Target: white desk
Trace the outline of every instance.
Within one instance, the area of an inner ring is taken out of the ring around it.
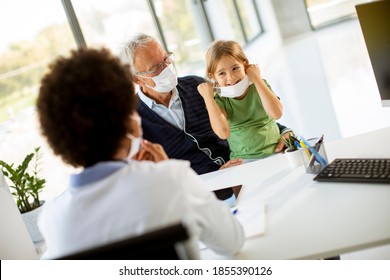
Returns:
[[[211,190],[237,184],[244,184],[238,203],[238,207],[255,207],[263,201],[266,205],[266,230],[264,235],[247,239],[241,252],[234,257],[238,259],[316,259],[329,257],[353,251],[390,243],[390,184],[321,183],[312,180],[314,176],[305,173],[303,165],[292,170],[284,154],[280,154],[269,158],[206,174],[201,176]],[[334,158],[351,157],[367,157],[390,158],[390,127],[329,143],[325,142],[325,147],[330,163]],[[208,250],[203,250],[200,255],[205,259],[224,258]]]

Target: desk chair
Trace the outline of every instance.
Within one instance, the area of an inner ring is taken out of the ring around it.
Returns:
[[[194,257],[185,248],[184,243],[188,240],[189,236],[188,231],[182,223],[178,223],[173,225],[152,231],[139,236],[133,237],[94,248],[72,254],[59,258],[63,260],[147,260],[161,260],[165,259],[169,260],[178,259],[190,259]]]

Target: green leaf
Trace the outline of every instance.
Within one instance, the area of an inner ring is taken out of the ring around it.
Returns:
[[[30,211],[40,206],[39,194],[45,186],[46,180],[38,177],[41,156],[40,147],[34,148],[34,153],[28,154],[24,159],[21,164],[14,168],[14,163],[10,164],[0,160],[1,169],[5,177],[6,177],[13,183],[8,185],[11,190],[12,189],[11,193],[14,197],[20,212],[22,213]],[[29,166],[34,157],[35,158],[33,166],[31,173],[29,173]]]

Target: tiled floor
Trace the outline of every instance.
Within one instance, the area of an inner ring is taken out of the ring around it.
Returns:
[[[284,114],[280,122],[293,128],[296,132],[309,138],[323,134],[325,135],[325,141],[331,141],[385,127],[390,126],[390,107],[386,108],[381,106],[379,95],[375,80],[358,21],[354,19],[335,25],[289,40],[270,57],[271,61],[265,61],[265,65],[262,69],[263,76],[268,80],[276,93],[280,96],[284,106]],[[58,195],[66,187],[69,173],[75,169],[64,165],[59,158],[54,156],[38,132],[34,111],[28,110],[6,124],[0,125],[0,152],[2,160],[9,160],[22,161],[20,157],[32,151],[34,146],[41,146],[44,153],[42,175],[47,179],[48,185],[42,195],[42,199],[50,199]],[[356,253],[343,255],[342,259],[390,259],[390,246]]]

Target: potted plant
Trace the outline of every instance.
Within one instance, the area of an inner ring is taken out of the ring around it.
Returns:
[[[295,136],[291,135],[287,138],[283,138],[283,140],[287,148],[285,151],[285,154],[290,164],[290,166],[294,168],[303,164],[302,157],[299,150],[299,146],[300,140]]]
[[[8,178],[11,183],[9,186],[14,197],[18,208],[24,220],[32,238],[35,243],[43,241],[43,239],[36,224],[38,215],[40,211],[40,207],[44,202],[39,199],[39,194],[45,186],[46,180],[38,177],[41,156],[40,147],[36,147],[33,153],[27,155],[21,164],[15,167],[14,168],[14,163],[9,164],[0,159],[0,164],[4,176]],[[30,164],[33,160],[33,166],[29,168]]]

